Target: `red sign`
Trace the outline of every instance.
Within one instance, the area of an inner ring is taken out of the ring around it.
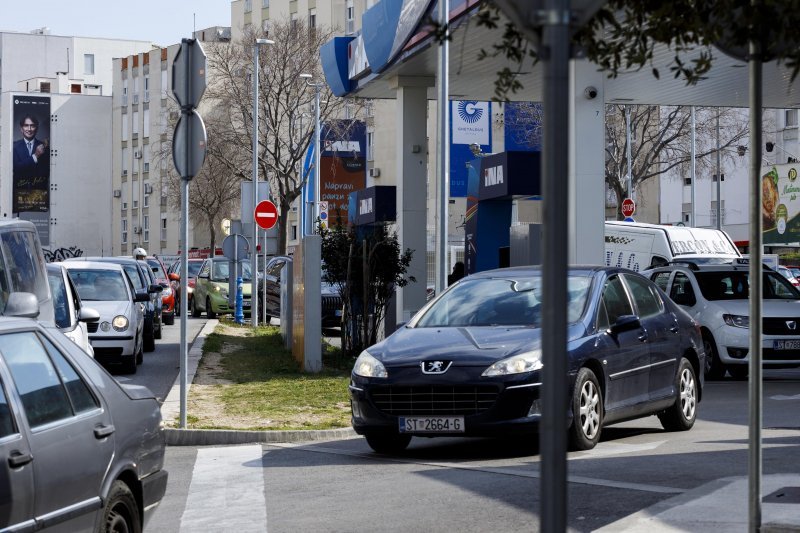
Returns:
[[[273,202],[266,200],[258,203],[254,211],[254,218],[257,225],[261,228],[266,230],[271,228],[276,225],[278,218],[277,208]]]
[[[633,200],[627,197],[622,203],[622,212],[623,216],[627,217],[631,217],[635,212],[635,204]]]

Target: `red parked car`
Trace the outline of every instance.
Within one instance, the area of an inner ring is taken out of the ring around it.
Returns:
[[[171,265],[168,270],[168,275],[175,299],[175,311],[177,316],[180,316],[181,287],[180,280],[180,259]],[[191,300],[195,285],[197,275],[203,262],[203,259],[188,259],[187,302],[187,309],[191,309]]]
[[[169,325],[174,324],[174,320],[176,313],[175,298],[174,293],[165,268],[162,262],[159,258],[153,256],[149,256],[144,259],[152,270],[158,284],[164,288],[161,294],[162,300],[162,319],[164,324]]]

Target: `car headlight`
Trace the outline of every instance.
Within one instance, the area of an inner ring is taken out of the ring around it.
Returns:
[[[725,323],[729,326],[741,328],[749,328],[749,316],[738,315],[724,314],[722,316]]]
[[[117,331],[125,331],[128,327],[129,323],[127,317],[122,315],[118,315],[113,319],[112,324],[113,328]]]
[[[192,294],[194,290],[194,287],[192,286],[187,286],[187,292],[188,294]]]
[[[534,371],[542,368],[541,355],[541,350],[537,349],[510,357],[496,362],[486,369],[481,375],[485,377],[490,377],[516,374]]]
[[[384,366],[380,361],[364,350],[360,354],[355,363],[353,370],[354,374],[364,377],[369,377],[384,378],[389,377]]]

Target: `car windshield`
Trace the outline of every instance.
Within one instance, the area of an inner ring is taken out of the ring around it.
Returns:
[[[213,261],[212,275],[211,276],[212,281],[226,281],[229,279],[230,267],[230,263],[227,261]],[[242,277],[243,281],[252,281],[251,270],[249,261],[241,261],[242,269]]]
[[[711,301],[722,300],[740,300],[749,298],[749,280],[747,271],[708,271],[706,272],[696,272],[696,278],[701,292],[706,299]],[[763,300],[800,300],[800,291],[794,288],[787,279],[773,272],[763,272]]]
[[[196,277],[202,265],[202,261],[190,261],[187,263],[188,269],[188,277]]]
[[[84,270],[70,269],[70,275],[76,287],[81,300],[88,301],[125,301],[129,299],[128,293],[125,286],[125,280],[120,271],[90,269]]]
[[[167,279],[166,273],[164,271],[161,265],[157,260],[153,259],[148,259],[147,261],[156,279],[165,280]]]
[[[416,327],[515,326],[526,327],[541,327],[541,277],[537,276],[513,279],[466,279],[443,294],[441,298],[434,303],[416,323]],[[576,322],[582,316],[592,278],[585,276],[569,276],[568,281],[569,300],[568,305],[568,323]]]

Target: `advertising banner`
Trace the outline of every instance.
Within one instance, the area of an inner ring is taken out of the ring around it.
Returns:
[[[784,244],[800,242],[800,180],[798,180],[799,164],[786,164],[767,167],[763,167],[761,171],[763,240],[763,244]]]
[[[366,188],[366,126],[362,121],[340,120],[327,123],[321,133],[322,145],[320,168],[320,184],[321,190],[320,201],[328,203],[328,217],[331,225],[335,225],[341,216],[341,224],[348,224],[349,193]]]
[[[49,212],[50,146],[50,97],[32,96],[26,95],[15,95],[13,101],[14,132],[12,149],[13,153],[12,204],[12,211],[17,214],[24,212]]]
[[[467,196],[467,164],[475,158],[472,145],[477,145],[482,153],[490,153],[492,149],[491,144],[491,102],[463,101],[453,101],[451,105],[450,186],[449,194],[451,198]]]

